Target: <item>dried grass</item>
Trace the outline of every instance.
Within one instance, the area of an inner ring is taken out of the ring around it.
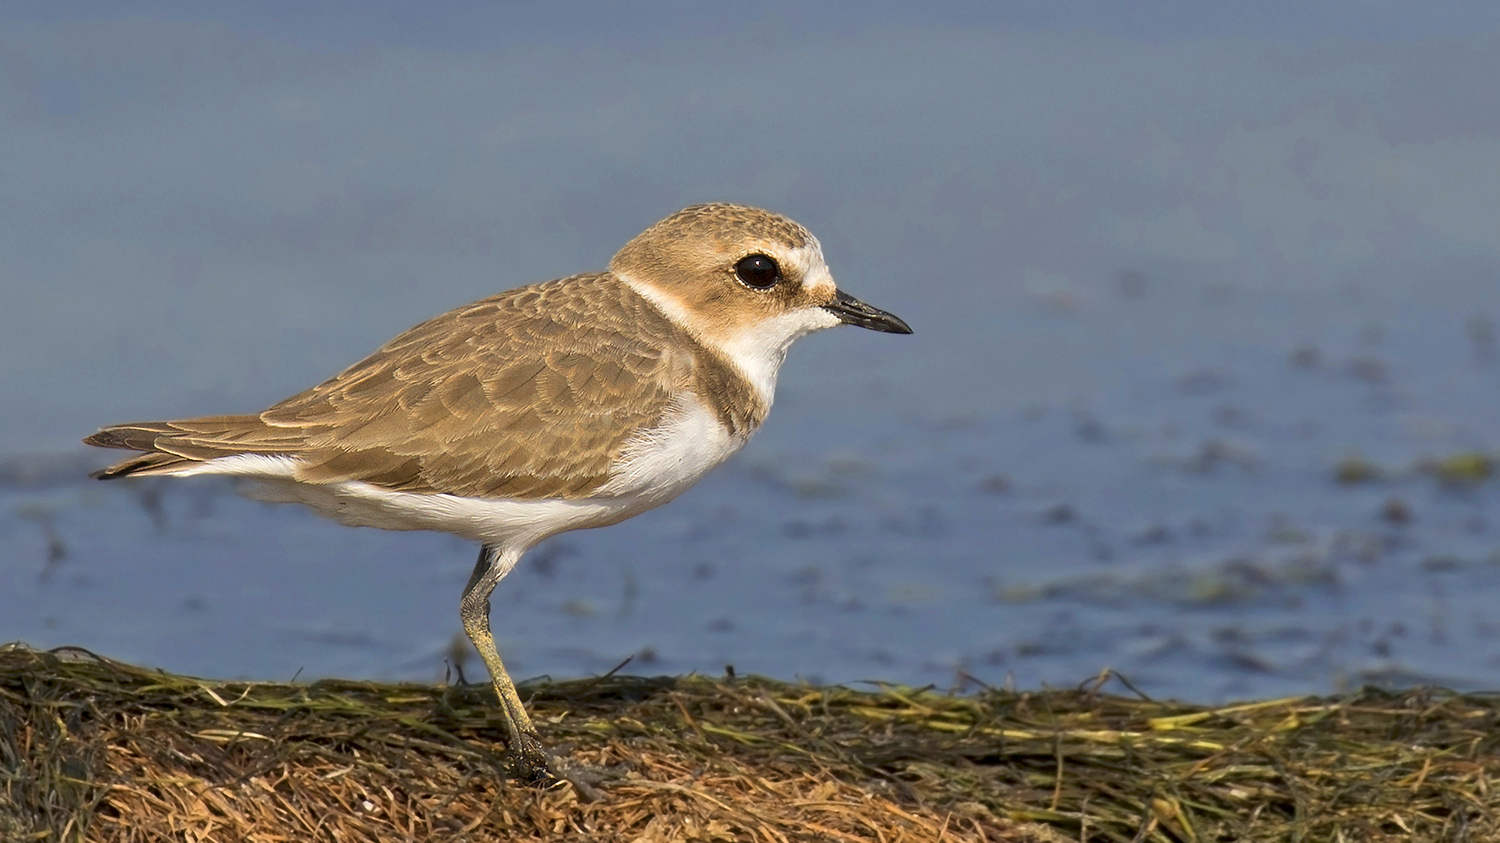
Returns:
[[[507,784],[496,776],[502,729],[487,707],[488,687],[441,687],[333,681],[283,684],[208,681],[144,670],[72,650],[46,653],[16,646],[0,650],[0,841],[387,841],[408,840],[749,841],[1313,841],[1500,840],[1500,797],[1489,780],[1499,769],[1496,697],[1424,689],[1397,694],[1368,690],[1338,699],[1298,698],[1210,708],[1079,690],[954,696],[897,686],[866,691],[746,679],[608,677],[524,687],[543,734],[575,762],[611,770],[602,800],[584,803],[568,785],[540,792]]]

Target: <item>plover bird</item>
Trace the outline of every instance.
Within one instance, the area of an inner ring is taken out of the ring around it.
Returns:
[[[772,212],[730,204],[706,204],[673,213],[624,245],[606,270],[518,288],[448,312],[408,330],[335,377],[256,414],[112,425],[83,440],[92,445],[143,452],[95,474],[102,479],[149,475],[230,475],[256,481],[256,497],[304,504],[347,525],[449,532],[481,543],[480,555],[459,604],[463,627],[488,669],[508,730],[509,775],[533,784],[552,781],[556,771],[495,648],[488,621],[491,590],[535,543],[563,531],[608,525],[668,502],[742,447],[765,419],[771,406],[777,374],[792,341],[811,332],[845,323],[889,333],[911,333],[905,321],[837,290],[816,239],[799,224]]]

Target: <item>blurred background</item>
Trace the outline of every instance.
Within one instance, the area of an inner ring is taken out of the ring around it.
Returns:
[[[441,679],[460,630],[456,606],[477,549],[448,536],[345,529],[299,509],[252,503],[212,480],[98,484],[84,476],[110,459],[77,443],[103,423],[259,410],[334,373],[417,321],[505,288],[596,268],[646,225],[687,204],[723,199],[781,210],[817,233],[841,287],[910,321],[913,337],[830,330],[794,348],[768,425],[741,455],[674,503],[611,529],[558,536],[534,551],[494,593],[495,634],[514,676],[600,674],[631,656],[630,673],[755,672],[827,682],[882,680],[953,687],[1070,685],[1115,669],[1148,694],[1206,701],[1429,682],[1467,689],[1500,687],[1500,433],[1500,7],[1493,4],[1103,2],[900,4],[367,2],[6,3],[0,17],[0,641],[83,646],[114,658],[210,677]]]

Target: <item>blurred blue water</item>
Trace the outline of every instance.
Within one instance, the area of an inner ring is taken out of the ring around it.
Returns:
[[[1486,97],[1500,82],[1499,41],[1481,31],[1464,41],[1261,43],[1247,37],[1152,39],[1118,34],[907,24],[792,32],[772,19],[732,32],[667,34],[649,46],[536,41],[500,49],[307,46],[286,35],[147,16],[0,27],[0,193],[0,544],[0,639],[84,646],[115,657],[208,676],[441,678],[474,548],[449,537],[354,530],[241,498],[211,481],[97,484],[83,476],[108,459],[75,443],[105,422],[255,410],[318,381],[418,320],[499,289],[603,266],[613,249],[658,217],[690,202],[727,198],[784,210],[812,228],[845,289],[912,322],[911,338],[831,330],[793,349],[769,424],[742,455],[671,505],[609,529],[561,536],[538,548],[495,593],[493,627],[515,675],[596,673],[634,655],[633,672],[749,671],[822,680],[1066,685],[1118,669],[1149,693],[1201,700],[1329,691],[1368,681],[1500,685],[1498,481],[1442,482],[1425,462],[1499,451],[1500,119]],[[1340,462],[1357,455],[1383,473],[1370,483],[1337,483]],[[749,43],[763,62],[724,63]]]
[[[1148,693],[1206,700],[1334,690],[1367,681],[1431,681],[1467,688],[1492,687],[1500,673],[1500,547],[1494,522],[1500,482],[1442,483],[1420,461],[1492,446],[1500,421],[1500,370],[1491,348],[1465,334],[1463,314],[1412,307],[1378,329],[1330,314],[1327,341],[1227,348],[1210,331],[1215,320],[1263,317],[1251,299],[1198,305],[1203,333],[1167,371],[1147,368],[1087,397],[1001,413],[930,416],[881,413],[879,394],[838,403],[808,385],[789,389],[762,439],[675,503],[620,526],[553,538],[497,589],[493,615],[502,650],[518,675],[597,673],[634,654],[634,671],[738,670],[843,682],[1072,684],[1107,668],[1123,672]],[[5,634],[44,646],[71,643],[196,674],[284,678],[292,674],[438,678],[458,626],[455,603],[476,549],[449,537],[347,530],[294,508],[249,503],[210,480],[97,485],[52,467],[0,490],[0,539],[9,550],[0,604]],[[1099,333],[1089,323],[1152,307],[1150,291],[1119,306],[1050,317],[1053,333]],[[880,394],[924,377],[964,378],[967,372],[918,372],[894,356],[865,387]],[[1358,453],[1388,473],[1377,482],[1339,484],[1339,461]],[[850,329],[827,342],[861,343],[874,340]],[[818,354],[794,355],[792,370],[819,365]]]

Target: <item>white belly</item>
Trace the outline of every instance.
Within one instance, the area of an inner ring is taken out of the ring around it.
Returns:
[[[485,543],[524,549],[551,535],[568,530],[609,525],[669,501],[739,449],[747,438],[731,436],[713,412],[691,395],[684,395],[674,406],[661,426],[641,432],[628,443],[608,482],[594,497],[579,499],[538,499],[480,498],[395,491],[360,481],[310,484],[295,480],[296,458],[243,455],[208,461],[179,473],[184,474],[230,474],[258,481],[249,494],[260,500],[302,503],[344,524],[399,530],[431,530],[451,533]]]

